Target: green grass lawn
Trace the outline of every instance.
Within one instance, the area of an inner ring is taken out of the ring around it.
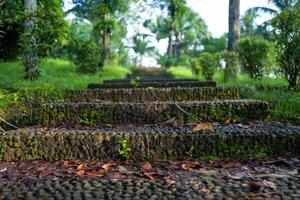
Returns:
[[[124,78],[131,71],[126,68],[118,66],[114,66],[110,65],[104,67],[103,71],[95,74],[78,74],[76,71],[75,65],[69,61],[65,60],[55,59],[44,59],[41,64],[41,75],[39,80],[31,82],[23,80],[23,68],[21,62],[0,63],[0,88],[28,89],[49,89],[47,90],[55,89],[78,88],[85,88],[90,83],[99,83],[104,80],[119,79]]]
[[[231,87],[235,87],[240,88],[241,98],[252,99],[264,100],[268,102],[270,106],[271,114],[271,120],[285,121],[296,122],[296,124],[300,125],[300,91],[292,92],[287,90],[288,84],[286,80],[282,77],[276,78],[265,77],[261,80],[253,80],[248,76],[243,74],[239,76],[236,80],[232,80],[226,83],[222,80],[224,75],[222,70],[218,70],[214,76],[214,80],[217,82],[218,86]],[[191,69],[182,67],[173,67],[169,69],[171,74],[175,77],[180,78],[197,78],[193,74]],[[205,79],[202,77],[197,77],[201,80]]]

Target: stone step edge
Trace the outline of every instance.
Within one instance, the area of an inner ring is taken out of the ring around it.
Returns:
[[[23,160],[35,160],[39,159],[54,160],[99,160],[122,159],[126,158],[139,161],[150,160],[167,160],[192,158],[201,159],[247,159],[260,157],[277,156],[296,156],[300,155],[300,129],[289,129],[288,133],[281,131],[273,131],[257,130],[234,133],[236,132],[228,133],[222,132],[213,134],[205,131],[180,134],[180,132],[172,132],[172,127],[167,134],[158,130],[141,133],[127,131],[119,132],[99,130],[88,130],[74,131],[70,130],[52,131],[49,132],[42,129],[23,129],[0,134],[0,160],[8,161]]]
[[[245,99],[216,99],[212,100],[203,100],[181,101],[178,102],[174,101],[163,101],[143,102],[117,102],[111,101],[91,102],[56,102],[43,104],[44,106],[53,105],[164,105],[168,104],[170,105],[174,105],[176,104],[180,106],[184,105],[213,104],[223,104],[232,103],[232,104],[247,103],[268,104],[268,102],[263,100]]]
[[[216,87],[216,82],[210,82],[192,81],[194,82],[188,81],[182,81],[184,82],[175,81],[167,82],[169,81],[163,82],[147,82],[127,83],[106,83],[100,84],[96,83],[92,83],[87,86],[88,89],[107,88],[138,88],[157,87]]]
[[[45,104],[37,111],[38,123],[47,126],[56,126],[86,123],[87,125],[116,124],[126,124],[130,123],[145,124],[156,124],[163,123],[172,119],[186,123],[197,122],[201,121],[202,122],[212,121],[221,122],[225,120],[230,119],[237,121],[260,120],[264,120],[269,114],[268,104],[264,101],[252,100],[218,100],[214,101],[204,101],[182,102],[99,102],[87,102],[75,103],[69,102]]]
[[[65,90],[64,99],[68,101],[77,102],[89,102],[95,100],[118,101],[129,101],[133,102],[144,101],[150,102],[151,101],[178,101],[201,100],[228,99],[239,99],[240,97],[239,91],[237,88],[213,87],[200,87],[190,88],[186,87],[182,88],[178,88],[129,88],[95,89],[81,89],[73,90],[75,89]]]

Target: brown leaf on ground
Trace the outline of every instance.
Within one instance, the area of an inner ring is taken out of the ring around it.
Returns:
[[[63,166],[68,166],[69,165],[69,161],[63,161]]]
[[[86,174],[87,176],[98,177],[103,177],[107,174],[104,172],[87,172]]]
[[[207,188],[205,187],[201,189],[200,192],[206,193],[210,193],[210,190]]]
[[[268,188],[270,188],[276,190],[277,187],[275,183],[271,182],[272,181],[263,180],[263,185]]]
[[[40,171],[44,171],[48,168],[47,167],[46,165],[42,165],[38,167],[37,170],[37,171],[42,172]]]
[[[169,177],[165,177],[164,179],[166,182],[166,183],[170,184],[174,184],[177,182],[175,180],[168,176]]]
[[[223,121],[223,125],[229,125],[230,124],[232,120],[230,118],[228,119],[227,119]]]
[[[186,165],[185,163],[181,165],[182,169],[186,171],[190,171],[191,167],[187,164]]]
[[[213,132],[214,130],[213,124],[211,123],[202,123],[200,124],[199,124],[193,128],[193,131],[202,131]]]
[[[111,167],[115,165],[114,163],[108,163],[104,164],[100,167],[102,168],[106,171],[108,171],[110,168]]]
[[[84,176],[85,171],[83,170],[79,170],[76,174],[79,176]]]
[[[78,171],[79,169],[79,171],[84,169],[84,164],[80,164],[77,168]]]
[[[159,178],[159,174],[158,174],[154,172],[147,172],[149,173],[144,173],[145,177],[151,180],[153,180],[157,179],[158,176]]]
[[[146,170],[151,170],[152,169],[152,165],[148,162],[145,162],[142,166],[143,169]]]
[[[222,166],[224,169],[227,169],[240,167],[243,165],[239,162],[233,161],[228,163],[227,163]]]

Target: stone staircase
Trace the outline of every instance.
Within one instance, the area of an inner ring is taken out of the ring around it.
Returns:
[[[122,159],[127,158],[137,160],[174,159],[196,158],[201,159],[244,159],[269,156],[291,156],[300,154],[300,128],[281,124],[262,122],[268,115],[268,103],[263,101],[239,99],[239,91],[234,88],[217,88],[215,82],[202,82],[195,80],[174,80],[167,78],[154,80],[148,79],[135,80],[135,84],[131,84],[133,79],[110,81],[100,84],[91,84],[87,90],[66,90],[64,102],[54,102],[41,105],[37,118],[39,123],[34,127],[6,132],[0,135],[0,159],[8,161],[17,160],[30,160],[35,159],[58,160],[70,159],[91,160]]]

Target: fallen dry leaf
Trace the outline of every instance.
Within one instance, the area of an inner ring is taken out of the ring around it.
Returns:
[[[243,165],[239,162],[233,161],[228,163],[227,163],[222,166],[224,169],[228,169],[233,168],[240,167]]]
[[[148,162],[145,162],[142,166],[143,169],[146,170],[151,170],[152,169],[152,165]]]
[[[200,190],[200,191],[204,193],[210,193],[210,190],[207,188],[205,187]]]
[[[263,180],[263,185],[268,188],[270,188],[276,190],[277,187],[275,183],[271,182],[272,181]]]
[[[175,180],[169,177],[165,177],[164,179],[166,182],[166,183],[170,184],[174,184],[177,182]]]
[[[224,126],[225,125],[229,125],[231,123],[231,119],[230,118],[223,121]]]
[[[0,171],[0,173],[2,173],[8,170],[6,169],[8,168],[1,168]]]
[[[181,166],[183,170],[188,171],[191,169],[190,166],[189,166],[186,164],[182,164]]]
[[[84,170],[79,170],[76,174],[79,176],[83,176],[85,172]]]
[[[78,171],[79,169],[79,171],[84,169],[84,164],[80,164],[77,168]]]
[[[193,131],[206,131],[210,132],[214,131],[214,128],[212,123],[202,123],[200,124],[199,124],[193,128]]]
[[[107,163],[105,164],[104,164],[100,167],[102,168],[106,171],[108,171],[110,167],[116,165],[112,163]]]
[[[101,172],[88,172],[86,173],[88,176],[97,177],[102,177],[106,175],[105,173]]]
[[[144,173],[145,176],[151,180],[155,180],[158,176],[159,175],[154,172],[150,172],[148,173]]]

